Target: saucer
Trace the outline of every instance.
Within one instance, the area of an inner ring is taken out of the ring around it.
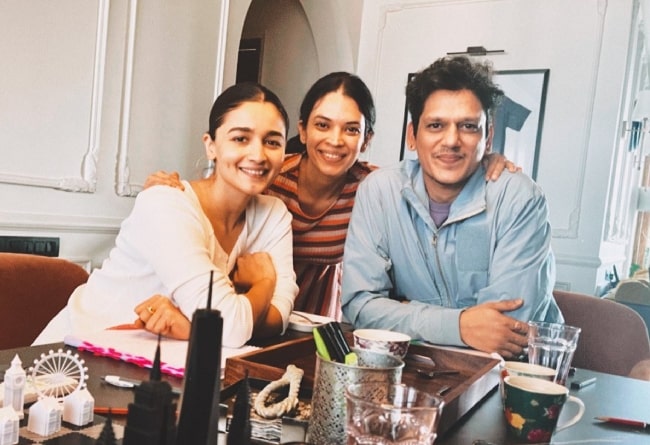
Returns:
[[[311,333],[313,328],[334,321],[334,318],[298,311],[293,311],[290,316],[288,328],[295,331]]]

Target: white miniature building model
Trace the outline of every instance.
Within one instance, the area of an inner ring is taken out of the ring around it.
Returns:
[[[86,388],[75,391],[66,397],[63,402],[63,421],[79,426],[82,426],[92,422],[94,418],[94,398]]]
[[[0,445],[5,445],[18,444],[19,440],[19,420],[18,413],[10,406],[6,406],[0,409]]]
[[[5,372],[4,381],[4,395],[3,406],[6,407],[11,406],[16,412],[20,420],[24,418],[24,405],[25,395],[26,373],[22,367],[22,363],[17,354],[16,354],[11,363],[11,367]]]
[[[27,429],[31,432],[43,436],[48,436],[57,432],[61,429],[62,411],[62,406],[55,397],[43,397],[29,408],[29,413]]]

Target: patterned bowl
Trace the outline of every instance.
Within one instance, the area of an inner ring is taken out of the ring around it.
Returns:
[[[389,330],[373,329],[356,329],[353,333],[355,347],[369,350],[380,353],[387,354],[403,359],[406,355],[411,338],[405,334]]]

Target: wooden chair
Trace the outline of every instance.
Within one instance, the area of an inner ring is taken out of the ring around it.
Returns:
[[[69,297],[76,287],[87,281],[89,274],[80,266],[64,259],[27,254],[0,253],[0,350],[30,345],[47,324],[66,304]]]
[[[638,313],[628,307],[610,300],[577,293],[555,290],[554,296],[564,316],[566,324],[582,328],[572,365],[581,368],[623,376],[628,376],[633,367],[642,360],[650,359],[650,342],[646,325]]]

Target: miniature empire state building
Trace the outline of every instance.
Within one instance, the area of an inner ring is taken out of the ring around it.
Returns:
[[[155,357],[150,376],[150,381],[143,382],[135,388],[135,401],[129,405],[123,441],[123,445],[174,445],[176,440],[176,405],[173,401],[173,395],[171,385],[161,380],[160,363],[160,335]]]

